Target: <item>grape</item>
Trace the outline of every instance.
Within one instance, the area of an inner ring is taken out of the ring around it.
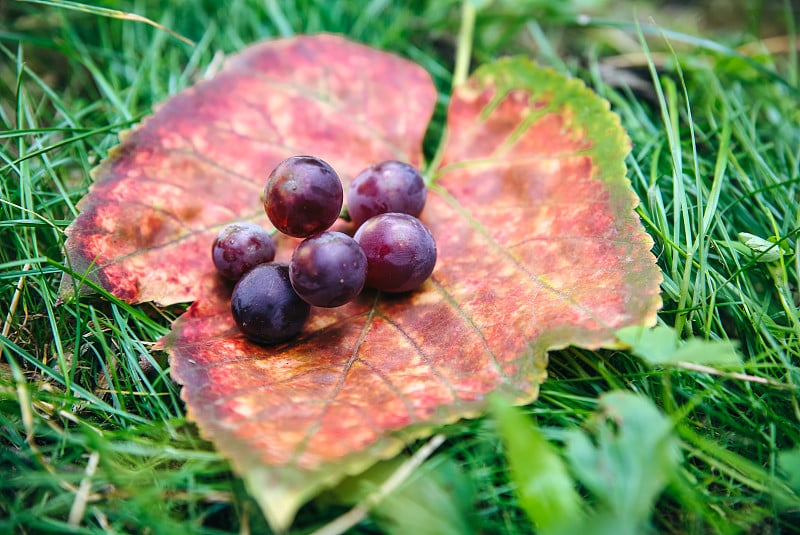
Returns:
[[[301,298],[312,305],[323,307],[335,307],[350,301],[358,295],[364,286],[367,267],[367,259],[362,249],[353,238],[340,232],[328,231],[307,238],[297,246],[292,256],[289,266],[290,279],[293,287]]]
[[[223,277],[235,281],[241,278],[243,274],[257,265],[272,261],[275,256],[275,245],[269,233],[259,225],[249,222],[235,222],[226,226],[219,232],[212,245],[212,260],[217,270]]]
[[[310,312],[310,305],[301,299],[291,287],[288,264],[271,262],[257,266],[246,273],[234,287],[231,299],[231,308],[234,319],[242,333],[249,339],[255,342],[265,344],[273,344],[285,341],[299,335]]]
[[[310,156],[294,156],[283,161],[272,171],[265,186],[263,199],[265,211],[273,225],[282,233],[295,237],[306,237],[325,230],[331,226],[339,216],[343,202],[343,188],[339,177],[329,164],[318,158]]]
[[[361,246],[365,253],[368,262],[366,285],[383,291],[392,293],[409,291],[421,285],[431,274],[435,265],[437,253],[434,238],[426,226],[418,219],[408,214],[396,213],[385,213],[370,218],[356,232],[354,238]]]
[[[417,169],[406,163],[390,160],[373,165],[364,170],[355,177],[348,188],[347,197],[348,212],[354,223],[358,226],[371,217],[382,213],[393,212],[405,213],[418,217],[425,205],[426,197],[426,188],[423,180]]]

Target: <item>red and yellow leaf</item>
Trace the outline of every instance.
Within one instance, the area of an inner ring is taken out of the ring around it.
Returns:
[[[421,141],[436,95],[427,74],[404,60],[326,35],[265,43],[236,56],[219,76],[173,98],[131,135],[98,171],[98,180],[70,231],[68,250],[75,266],[92,266],[99,281],[114,294],[131,301],[195,301],[159,345],[169,352],[173,376],[182,386],[189,416],[244,478],[275,528],[288,526],[298,507],[318,490],[395,453],[410,440],[450,421],[483,413],[489,393],[498,392],[520,404],[534,399],[544,378],[548,350],[573,344],[593,348],[614,344],[616,330],[627,325],[653,325],[658,307],[660,275],[634,208],[637,201],[624,174],[629,140],[608,105],[581,84],[521,59],[504,60],[482,68],[453,94],[448,113],[446,146],[440,167],[427,173],[433,180],[423,218],[438,242],[438,263],[430,280],[410,295],[390,296],[367,291],[356,302],[336,309],[316,309],[301,336],[290,343],[268,348],[248,342],[235,328],[229,309],[230,286],[213,275],[208,249],[219,226],[244,214],[268,226],[257,195],[272,165],[294,153],[313,153],[332,163],[346,181],[364,166],[389,157],[419,163]],[[283,257],[292,252],[285,242]]]
[[[331,35],[270,41],[248,49],[228,59],[224,69],[213,80],[201,82],[170,99],[138,128],[127,133],[118,147],[93,173],[95,184],[78,206],[81,213],[67,230],[66,248],[73,271],[86,274],[119,298],[133,303],[153,301],[163,305],[194,300],[211,293],[215,275],[209,252],[214,237],[226,223],[249,218],[269,227],[258,197],[271,170],[288,155],[312,154],[329,162],[345,179],[359,172],[369,162],[392,158],[421,164],[421,142],[437,96],[427,72],[416,64]],[[68,297],[73,286],[69,279],[62,284],[62,297]]]

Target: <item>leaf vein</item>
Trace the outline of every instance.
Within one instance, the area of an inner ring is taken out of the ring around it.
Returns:
[[[516,256],[498,242],[481,223],[474,219],[466,208],[462,206],[454,196],[438,183],[432,186],[452,208],[468,222],[489,245],[507,259],[532,282],[553,294],[589,316],[605,328],[612,328],[602,317],[598,316],[595,311],[575,301],[567,294],[555,287],[546,283],[534,273]]]

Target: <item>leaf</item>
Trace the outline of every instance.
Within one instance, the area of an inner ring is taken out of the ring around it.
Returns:
[[[608,526],[616,526],[616,533],[642,533],[653,509],[656,499],[673,476],[681,458],[678,439],[675,435],[672,423],[647,398],[626,392],[612,392],[601,396],[597,412],[590,423],[591,436],[580,430],[569,431],[567,438],[567,454],[574,474],[607,509],[594,518],[596,525],[592,533],[611,533]]]
[[[778,453],[778,463],[782,471],[785,475],[788,483],[791,488],[797,492],[800,492],[800,447],[792,450],[785,450]]]
[[[245,215],[266,225],[257,195],[271,167],[293,153],[313,153],[332,163],[346,182],[364,166],[391,157],[420,164],[422,137],[437,95],[428,75],[408,61],[324,34],[267,42],[231,58],[221,74],[174,97],[129,136],[96,173],[97,183],[80,206],[82,213],[70,228],[67,249],[78,272],[91,266],[90,275],[115,295],[132,302],[152,299],[161,303],[196,300],[157,347],[169,351],[172,375],[182,386],[189,416],[242,476],[276,530],[288,526],[298,507],[321,489],[394,455],[412,439],[429,434],[438,425],[485,412],[487,395],[496,392],[519,404],[534,400],[545,374],[547,350],[574,344],[592,348],[615,344],[615,330],[627,325],[652,325],[659,305],[660,275],[650,250],[652,243],[632,208],[638,203],[626,178],[624,162],[630,143],[608,105],[583,85],[521,59],[508,59],[483,67],[450,98],[446,145],[440,167],[427,172],[433,182],[423,217],[438,242],[438,262],[430,281],[410,295],[388,296],[366,291],[357,301],[337,309],[316,309],[301,336],[291,343],[267,348],[249,343],[237,332],[229,311],[230,286],[215,278],[207,252],[217,228]],[[278,245],[284,258],[291,254],[290,240]]]
[[[447,457],[442,457],[430,461],[404,485],[391,494],[377,506],[371,515],[382,530],[389,535],[403,535],[411,533],[422,535],[468,535],[477,533],[475,513],[474,492],[471,482],[461,470],[454,459]]]
[[[505,453],[509,463],[510,473],[520,505],[537,528],[537,533],[544,535],[575,533],[582,520],[582,502],[575,488],[575,484],[559,454],[532,422],[519,411],[500,398],[493,398],[492,410],[505,447]]]
[[[793,254],[791,249],[784,243],[772,236],[766,240],[760,237],[746,232],[740,232],[737,237],[740,242],[753,254],[758,262],[774,262],[780,260],[782,255],[789,255]]]
[[[616,335],[620,342],[627,346],[633,354],[652,364],[661,364],[675,362],[674,355],[679,345],[679,338],[677,332],[672,328],[664,326],[658,326],[651,329],[641,326],[628,326],[617,331]]]
[[[737,351],[735,343],[729,340],[721,340],[711,341],[698,338],[691,338],[681,345],[673,355],[676,362],[686,362],[719,366],[721,367],[741,365],[741,359]]]
[[[628,347],[633,354],[643,359],[651,365],[675,364],[681,362],[722,366],[732,366],[742,364],[735,343],[727,340],[711,341],[698,338],[692,338],[681,344],[676,330],[666,326],[659,326],[651,329],[641,326],[630,326],[617,330],[616,335],[618,340]]]
[[[139,127],[121,136],[122,142],[93,173],[94,184],[79,205],[80,214],[67,230],[66,251],[73,271],[86,273],[117,297],[132,303],[154,301],[163,305],[191,301],[213,293],[216,279],[208,248],[221,227],[233,220],[249,219],[268,225],[259,197],[267,177],[276,164],[292,154],[311,153],[331,163],[347,179],[371,162],[394,157],[418,165],[422,160],[420,143],[437,97],[429,76],[420,66],[332,35],[270,41],[228,58],[225,68],[212,80],[202,82],[173,97]],[[68,277],[61,285],[61,299],[69,299],[74,283]]]
[[[475,488],[454,459],[446,455],[441,455],[427,461],[396,489],[391,492],[372,509],[369,515],[384,533],[401,535],[411,533],[422,535],[466,535],[477,533],[475,513]],[[359,476],[346,480],[327,494],[338,502],[353,505],[361,502],[385,483],[406,459],[401,455],[392,460],[378,463]]]

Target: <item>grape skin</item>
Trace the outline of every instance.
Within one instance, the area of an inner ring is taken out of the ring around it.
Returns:
[[[343,189],[341,181],[332,167],[321,159],[311,156],[293,156],[280,163],[271,173],[266,183],[263,196],[264,209],[273,225],[280,231],[290,236],[303,238],[325,230],[333,224],[340,214],[343,203]]]
[[[220,230],[212,245],[212,260],[218,272],[224,277],[233,281],[239,280],[242,275],[257,265],[272,261],[275,256],[275,244],[267,231],[255,223],[242,221],[229,224]]]
[[[245,274],[234,287],[231,299],[231,310],[235,321],[241,332],[250,340],[262,344],[275,344],[291,339],[300,333],[309,315],[311,305],[300,299],[290,284],[288,264],[273,262],[257,266]]]
[[[361,171],[353,180],[348,188],[347,197],[348,212],[353,222],[359,226],[369,218],[382,213],[396,212],[419,216],[424,207],[427,194],[424,181],[416,168],[404,162],[390,160],[375,164]]]
[[[398,293],[413,290],[422,284],[431,274],[435,266],[437,254],[434,238],[428,228],[418,218],[402,213],[385,213],[370,218],[356,232],[354,238],[361,246],[367,258],[368,263],[366,285],[385,292]]]
[[[293,287],[301,298],[312,305],[320,307],[333,307],[340,306],[354,299],[361,291],[364,286],[367,268],[367,259],[359,244],[352,238],[340,232],[328,231],[307,238],[297,246],[292,256],[289,266],[290,279]]]

